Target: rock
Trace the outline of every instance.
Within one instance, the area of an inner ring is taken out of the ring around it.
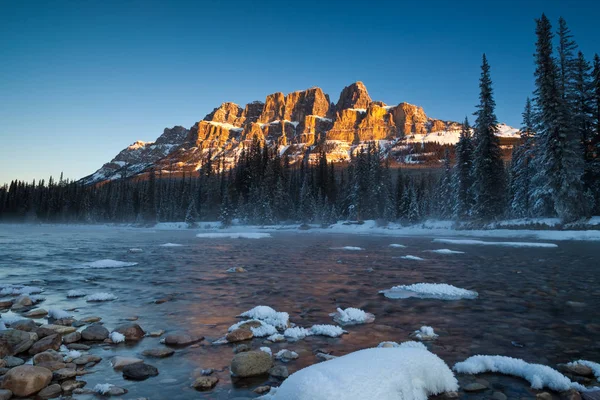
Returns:
[[[50,335],[36,342],[31,346],[29,350],[29,354],[34,355],[45,351],[50,349],[54,350],[58,350],[61,346],[62,340],[61,336],[57,334],[53,335]]]
[[[46,362],[58,361],[61,362],[63,361],[63,355],[54,350],[51,349],[46,351],[38,353],[39,354],[34,355],[33,360],[33,364],[35,365]]]
[[[48,386],[40,391],[37,396],[41,399],[48,399],[55,398],[59,397],[62,394],[62,390],[61,385],[57,384],[53,384],[49,386]]]
[[[68,327],[72,325],[75,321],[73,318],[60,318],[62,319],[57,319],[53,320],[53,324],[62,326],[66,326]]]
[[[18,330],[10,329],[0,331],[0,358],[3,358],[7,356],[11,356],[27,351],[31,347],[34,342],[28,332]]]
[[[226,272],[231,273],[243,273],[248,271],[245,268],[241,267],[233,267],[228,269],[227,268]]]
[[[213,374],[214,373],[214,369],[213,368],[209,368],[207,369],[202,369],[200,372],[202,376],[209,376]]]
[[[61,384],[61,387],[64,392],[72,392],[76,389],[79,389],[84,387],[87,383],[88,382],[83,381],[71,380],[67,380]]]
[[[9,368],[0,368],[0,377],[5,375],[9,370]]]
[[[116,356],[111,360],[111,364],[115,370],[119,370],[124,368],[125,366],[133,364],[142,363],[143,363],[143,360],[138,358],[132,357],[128,357]]]
[[[45,337],[58,333],[53,330],[41,327],[37,327],[33,332],[35,332],[38,336],[39,339],[41,339]]]
[[[536,399],[539,400],[552,400],[553,398],[551,394],[547,392],[541,392],[536,395]]]
[[[0,310],[10,309],[13,303],[13,301],[11,300],[0,300]]]
[[[98,324],[94,324],[87,327],[81,332],[81,336],[83,340],[90,341],[102,341],[108,338],[110,332],[103,326]]]
[[[113,330],[124,335],[127,342],[128,341],[137,341],[143,338],[145,334],[144,330],[137,324],[131,323],[133,324],[127,324],[121,325]]]
[[[126,379],[139,381],[144,380],[150,377],[157,376],[159,373],[157,369],[153,366],[148,364],[142,363],[137,363],[125,366],[122,370],[124,379]]]
[[[79,357],[71,361],[75,364],[79,366],[84,365],[86,365],[90,363],[97,363],[99,362],[103,359],[99,356],[88,354]]]
[[[242,378],[267,374],[273,364],[271,356],[265,352],[261,351],[249,351],[247,352],[239,353],[235,355],[231,363],[230,370],[232,375],[238,377]]]
[[[5,368],[7,363],[6,362],[4,359],[0,359],[0,368]]]
[[[32,299],[29,296],[25,295],[21,295],[14,300],[11,307],[12,310],[19,310],[28,307],[32,306],[34,303]]]
[[[149,357],[159,358],[163,358],[168,357],[174,354],[174,350],[169,348],[163,347],[161,348],[148,349],[142,352],[142,355]]]
[[[148,334],[149,337],[158,337],[162,336],[165,332],[164,330],[160,330],[156,331],[153,331]]]
[[[497,391],[492,394],[492,399],[497,400],[507,400],[507,396],[504,393]]]
[[[298,353],[285,349],[276,354],[276,358],[284,362],[289,362],[289,361],[297,359],[299,357]]]
[[[0,389],[0,400],[9,400],[12,396],[13,395],[11,391],[6,389]]]
[[[125,394],[129,392],[128,391],[127,389],[116,386],[111,386],[107,394],[105,395],[112,396],[120,396]]]
[[[468,384],[463,387],[463,390],[467,392],[475,392],[482,391],[487,389],[487,386],[477,382],[473,382]]]
[[[76,342],[77,342],[82,339],[80,338],[82,337],[80,332],[74,332],[63,336],[62,340],[63,344],[70,344]]]
[[[101,317],[97,316],[89,316],[91,317],[86,317],[80,320],[80,322],[87,324],[96,323],[101,321],[102,319]]]
[[[86,351],[91,349],[91,346],[85,345],[86,344],[74,343],[70,343],[72,344],[68,344],[67,347],[70,350],[81,350]]]
[[[53,331],[58,334],[66,334],[74,332],[77,330],[76,327],[70,326],[64,326],[52,324],[48,324],[46,325],[42,325],[41,328],[45,329],[49,329]]]
[[[269,371],[269,375],[277,379],[283,380],[287,378],[289,375],[288,369],[284,366],[280,365],[272,367]]]
[[[172,346],[187,346],[197,342],[201,341],[205,338],[201,336],[194,336],[189,334],[182,333],[178,334],[169,334],[164,337],[164,344]]]
[[[443,398],[448,400],[453,399],[458,399],[459,397],[459,393],[455,391],[450,391],[452,392],[446,392],[442,394],[442,396]]]
[[[8,356],[3,359],[7,368],[13,368],[24,364],[26,362],[22,359],[17,357],[12,356]]]
[[[61,381],[69,379],[74,378],[77,376],[77,372],[75,369],[69,368],[62,368],[57,370],[53,371],[53,379],[56,380]]]
[[[54,371],[66,368],[66,364],[64,362],[56,361],[48,361],[46,362],[42,362],[38,364],[37,365],[37,366],[45,368],[51,370],[49,371]]]
[[[585,365],[576,363],[574,364],[567,364],[565,365],[565,369],[569,372],[576,375],[587,377],[593,377],[594,375],[593,370],[589,367]]]
[[[34,321],[30,320],[21,320],[15,322],[11,324],[11,329],[14,329],[29,332],[33,331],[38,327],[36,323]]]
[[[563,392],[560,393],[561,400],[581,400],[581,396],[579,392],[578,391],[574,389],[570,389],[569,391]]]
[[[244,352],[250,351],[253,349],[247,344],[240,344],[236,346],[235,346],[233,350],[234,354],[236,354]]]
[[[193,382],[192,387],[197,390],[202,391],[210,390],[211,389],[217,384],[219,380],[217,377],[213,376],[201,376],[203,377],[199,377]]]
[[[234,331],[230,332],[226,335],[226,340],[231,343],[243,341],[252,339],[254,336],[251,330],[249,329],[242,328],[240,329],[235,329]]]
[[[38,392],[47,386],[51,382],[52,374],[50,370],[36,366],[26,365],[22,365],[11,369],[4,377],[3,383],[2,387],[11,391],[15,396],[22,397],[26,397]]]
[[[271,388],[271,386],[267,385],[262,385],[264,386],[260,386],[254,389],[253,392],[259,394],[264,394],[269,392]]]
[[[358,81],[344,88],[341,93],[338,101],[336,105],[336,110],[349,109],[347,108],[362,109],[366,109],[372,101],[369,95],[365,86],[362,82]]]

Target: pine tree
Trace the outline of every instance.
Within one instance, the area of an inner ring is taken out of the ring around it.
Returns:
[[[523,119],[522,123],[520,143],[514,147],[513,152],[510,170],[509,211],[510,215],[519,218],[530,216],[530,203],[531,177],[532,173],[530,163],[532,155],[533,113],[531,104],[531,100],[527,98],[525,108],[522,115]]]
[[[474,215],[483,220],[490,220],[500,217],[504,209],[505,183],[505,177],[499,142],[496,135],[498,122],[495,113],[495,104],[490,73],[490,67],[484,53],[482,61],[479,102],[477,106],[475,126],[475,140],[476,144],[474,152],[473,171]]]
[[[443,161],[444,171],[437,192],[437,203],[439,207],[439,214],[442,219],[448,219],[452,217],[454,201],[452,179],[452,169],[450,161],[450,154],[449,149],[446,148]]]
[[[471,130],[467,116],[465,117],[458,142],[455,149],[456,155],[456,161],[454,169],[454,174],[453,183],[454,187],[453,191],[455,196],[454,207],[454,217],[458,219],[467,218],[471,213],[473,205],[472,189],[473,181],[472,171],[473,167],[473,156],[474,148],[471,135]]]
[[[196,203],[195,199],[192,198],[189,203],[186,213],[185,217],[185,221],[188,227],[189,228],[195,228],[198,221],[198,213],[196,207]]]
[[[231,201],[229,195],[225,195],[223,199],[220,209],[219,221],[221,222],[221,228],[227,228],[232,225],[233,213],[231,207]]]

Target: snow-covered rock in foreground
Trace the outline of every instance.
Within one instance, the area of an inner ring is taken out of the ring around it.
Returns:
[[[138,264],[137,262],[128,262],[118,261],[110,259],[105,259],[83,264],[83,267],[90,268],[102,269],[111,268],[121,268],[125,267],[134,266]]]
[[[65,319],[70,318],[73,316],[71,314],[63,310],[52,308],[48,310],[48,317],[55,319]]]
[[[456,287],[448,284],[426,283],[416,283],[418,284],[394,286],[390,289],[380,291],[379,293],[384,294],[386,298],[397,299],[403,299],[412,297],[445,300],[474,299],[478,296],[478,292]]]
[[[476,240],[466,239],[434,239],[433,242],[450,244],[463,245],[477,245],[500,246],[506,247],[525,248],[554,248],[559,247],[555,244],[551,243],[521,242],[497,242]]]
[[[228,332],[231,332],[237,329],[244,324],[253,321],[261,324],[257,327],[252,327],[248,328],[252,331],[254,337],[265,337],[273,335],[278,333],[277,329],[272,325],[260,320],[256,319],[247,320],[241,321],[233,325],[228,328]]]
[[[364,248],[352,246],[346,246],[342,247],[334,247],[330,249],[334,250],[338,250],[355,251],[360,251],[364,250]]]
[[[414,337],[415,337],[420,340],[424,341],[428,341],[436,339],[439,336],[435,333],[433,328],[429,326],[422,326],[421,328],[413,333]]]
[[[579,360],[567,364],[570,366],[579,365],[583,365],[589,367],[592,371],[597,380],[600,380],[600,364],[595,362],[584,360]]]
[[[0,295],[29,295],[43,292],[42,288],[32,286],[14,285],[7,284],[1,286]]]
[[[333,399],[356,400],[372,399],[385,400],[426,400],[429,395],[458,390],[458,383],[452,372],[440,358],[425,349],[415,348],[373,348],[359,351],[302,369],[291,375],[279,388],[273,390],[262,399],[279,400],[329,400]]]
[[[286,329],[289,324],[289,314],[286,312],[278,312],[272,308],[268,306],[257,306],[252,309],[245,312],[239,315],[241,317],[260,320],[279,329]]]
[[[348,332],[337,326],[331,325],[314,325],[309,329],[301,327],[294,327],[286,329],[283,334],[285,338],[293,340],[300,340],[308,336],[319,336],[338,337]]]
[[[271,237],[271,233],[255,232],[233,232],[229,233],[200,233],[195,236],[199,238],[216,239],[238,239],[242,238],[249,239],[256,239],[267,238]]]
[[[93,391],[101,395],[105,395],[109,393],[114,385],[109,383],[105,383],[103,384],[97,384],[94,386]]]
[[[547,366],[539,364],[530,364],[523,360],[504,356],[500,356],[476,355],[456,364],[453,369],[458,373],[469,374],[477,374],[487,372],[495,372],[520,377],[530,382],[532,389],[541,389],[545,387],[557,391],[565,391],[572,388],[581,391],[586,389],[581,384],[573,382],[559,372]]]
[[[375,320],[375,316],[360,309],[349,307],[344,310],[338,307],[335,313],[330,314],[333,318],[335,322],[343,326],[346,325],[353,325],[360,324],[371,323]]]
[[[100,293],[95,293],[86,297],[86,301],[89,302],[94,302],[111,301],[116,299],[118,298],[114,295],[110,293],[104,292],[98,292]]]
[[[427,350],[427,347],[423,344],[419,342],[411,341],[404,342],[400,344],[396,342],[386,341],[381,343],[376,347],[381,348],[415,348],[420,349]]]

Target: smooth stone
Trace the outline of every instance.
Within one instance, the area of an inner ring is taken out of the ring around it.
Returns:
[[[242,328],[243,329],[236,329],[226,335],[226,340],[231,343],[243,341],[252,339],[254,337],[253,333],[250,329],[246,329]]]
[[[282,380],[286,379],[289,375],[289,371],[286,367],[281,365],[279,365],[272,367],[269,371],[269,375],[275,378]]]
[[[82,388],[88,383],[84,381],[71,380],[67,380],[61,384],[62,390],[66,392],[72,392],[76,389]]]
[[[75,369],[71,368],[63,368],[53,371],[53,379],[60,381],[61,381],[73,378],[77,376],[77,372]]]
[[[170,334],[165,336],[163,340],[164,340],[164,344],[174,346],[187,346],[197,342],[201,341],[205,338],[201,336],[194,336],[183,333],[178,334]]]
[[[26,317],[31,318],[39,318],[47,315],[48,313],[48,311],[42,308],[36,308],[32,310],[31,310],[24,314],[22,314]]]
[[[547,392],[541,392],[536,395],[536,399],[539,400],[552,400],[553,398],[551,394]]]
[[[12,356],[27,351],[32,346],[34,341],[28,332],[11,329],[0,331],[0,358],[3,358],[7,356]]]
[[[111,365],[115,370],[119,370],[123,368],[128,365],[139,363],[143,363],[143,360],[138,358],[132,357],[115,356],[111,361]]]
[[[53,320],[53,324],[63,326],[70,326],[76,321],[72,318],[64,318],[60,319],[57,319]]]
[[[80,320],[79,321],[83,323],[88,324],[99,322],[103,319],[102,318],[97,316],[89,316],[91,317],[86,317]]]
[[[67,345],[67,348],[71,350],[81,350],[86,351],[91,349],[91,346],[86,345],[84,344],[76,343],[72,343]]]
[[[59,397],[62,393],[62,389],[61,385],[57,384],[52,384],[41,390],[37,395],[40,399],[48,399],[55,398]]]
[[[90,341],[102,341],[108,338],[110,332],[103,326],[98,324],[94,324],[87,327],[81,332],[81,336],[83,340]]]
[[[48,350],[37,354],[33,356],[33,364],[35,365],[46,362],[59,361],[59,362],[63,361],[63,355],[54,350]]]
[[[55,333],[62,334],[66,334],[74,332],[78,329],[72,326],[66,326],[51,324],[45,324],[47,325],[42,325],[41,328],[53,330]]]
[[[69,344],[77,342],[81,340],[81,333],[79,332],[74,332],[63,336],[62,341],[64,345]]]
[[[29,296],[25,295],[21,295],[14,299],[12,305],[11,309],[21,309],[23,308],[32,306],[34,303],[32,299]]]
[[[7,368],[13,368],[24,364],[25,362],[24,360],[18,357],[10,356],[8,356],[3,359],[5,362]]]
[[[12,397],[12,393],[10,390],[6,389],[0,389],[0,400],[8,400]]]
[[[91,363],[97,363],[99,362],[103,359],[99,356],[88,354],[79,357],[71,361],[75,364],[79,366],[81,365],[85,365]]]
[[[29,354],[34,355],[43,352],[47,350],[59,350],[60,346],[61,346],[62,340],[61,336],[57,334],[53,335],[50,335],[34,343],[28,350]]]
[[[477,382],[473,382],[468,384],[463,387],[463,390],[467,392],[475,392],[482,391],[487,389],[487,386]]]
[[[507,400],[507,396],[503,393],[497,391],[492,394],[492,399],[497,400]]]
[[[144,380],[150,377],[157,376],[159,373],[157,368],[151,365],[143,363],[138,363],[125,366],[122,371],[125,379],[140,381],[140,380]]]
[[[260,386],[254,389],[253,392],[259,394],[264,394],[270,391],[271,387],[272,386],[266,385],[262,385],[264,386]]]
[[[35,332],[38,336],[39,339],[41,339],[45,337],[53,335],[57,333],[53,330],[41,327],[37,327],[33,332]]]
[[[579,392],[578,391],[574,389],[570,389],[570,390],[560,393],[561,400],[581,400],[581,396]]]
[[[159,330],[157,331],[153,331],[148,334],[148,336],[153,337],[158,337],[162,336],[165,332],[164,330]]]
[[[0,310],[8,309],[12,307],[13,301],[11,300],[3,300],[1,301],[0,302]]]
[[[20,320],[15,322],[11,324],[11,329],[14,329],[29,332],[34,331],[38,326],[33,320],[27,319],[23,320]]]
[[[11,369],[9,372],[4,375],[3,382],[3,388],[11,391],[16,397],[26,397],[38,392],[47,386],[51,382],[52,376],[52,372],[48,369],[30,365],[23,365]]]
[[[236,354],[244,352],[250,351],[253,349],[247,344],[240,344],[236,346],[235,346],[233,350],[234,354]]]
[[[594,375],[593,370],[589,367],[585,365],[579,364],[574,364],[570,365],[568,364],[565,366],[566,370],[576,375],[578,375],[586,377],[593,377]]]
[[[124,335],[127,342],[128,341],[136,341],[142,339],[145,335],[145,331],[137,324],[131,323],[133,324],[125,324],[121,325],[113,330]]]
[[[43,362],[36,365],[50,370],[51,371],[53,371],[61,369],[66,368],[66,364],[64,362],[54,361],[49,361],[47,362]]]
[[[169,348],[163,347],[164,348],[160,348],[148,349],[142,352],[142,355],[149,357],[159,358],[163,358],[168,357],[174,354],[174,350]]]
[[[124,388],[116,386],[112,386],[106,395],[111,396],[120,396],[125,394],[128,393],[128,390]]]
[[[193,388],[199,391],[204,391],[212,389],[217,384],[219,380],[217,377],[213,376],[201,376],[203,377],[196,378],[192,385]]]
[[[273,362],[271,356],[265,352],[261,351],[249,351],[236,354],[233,358],[231,363],[230,370],[232,375],[242,378],[267,374],[273,365]]]

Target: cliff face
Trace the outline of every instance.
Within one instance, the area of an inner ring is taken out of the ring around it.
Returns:
[[[256,101],[243,106],[226,101],[188,129],[178,126],[168,129],[153,143],[137,142],[123,150],[110,162],[82,180],[90,184],[134,175],[151,169],[169,172],[193,172],[198,170],[209,156],[225,160],[226,167],[232,166],[243,149],[247,147],[255,140],[278,150],[281,155],[287,155],[293,163],[308,155],[312,161],[311,152],[325,150],[330,161],[344,161],[349,159],[351,152],[363,142],[377,141],[391,154],[393,146],[413,142],[438,142],[444,144],[456,143],[461,124],[429,118],[421,107],[406,103],[390,106],[382,102],[372,100],[363,82],[356,82],[343,89],[336,104],[331,103],[329,96],[317,87],[285,94],[279,92],[268,95],[264,102]],[[517,136],[517,131],[508,127],[506,136]]]

